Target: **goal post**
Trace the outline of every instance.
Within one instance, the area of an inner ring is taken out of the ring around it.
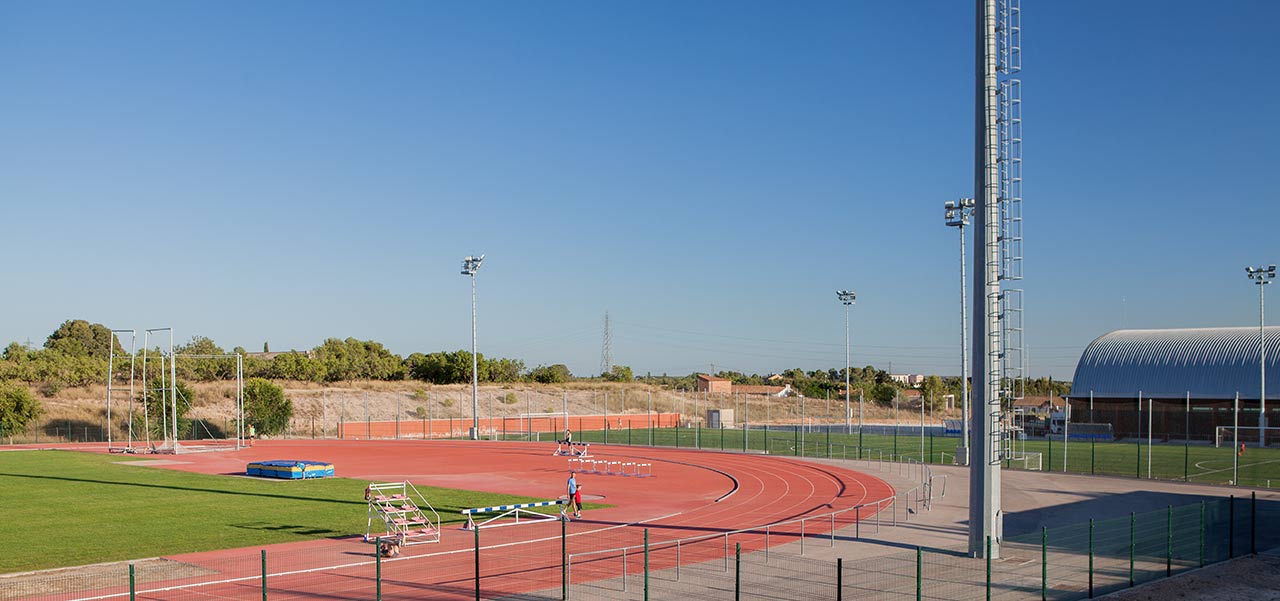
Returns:
[[[1259,434],[1265,431],[1269,439],[1273,436],[1280,436],[1280,427],[1269,426],[1264,428],[1256,426],[1215,426],[1214,443],[1216,449],[1224,446],[1233,447],[1238,444],[1235,439],[1235,430],[1239,430],[1239,443],[1253,444],[1260,440]]]

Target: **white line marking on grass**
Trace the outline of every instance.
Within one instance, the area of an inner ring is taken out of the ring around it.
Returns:
[[[1275,459],[1261,462],[1244,464],[1238,464],[1237,468],[1242,469],[1249,467],[1258,466],[1267,464],[1280,462],[1280,459]],[[1223,472],[1230,471],[1234,468],[1229,467],[1220,469],[1204,471],[1196,474],[1192,474],[1192,476],[1200,476]],[[1195,465],[1201,469],[1200,462]]]

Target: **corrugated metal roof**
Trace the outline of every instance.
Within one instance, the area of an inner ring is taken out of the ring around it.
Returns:
[[[1194,399],[1230,399],[1238,392],[1242,399],[1258,400],[1260,387],[1259,329],[1255,327],[1223,327],[1219,328],[1119,330],[1104,334],[1089,344],[1078,363],[1073,379],[1071,397],[1076,398],[1087,397],[1091,391],[1096,398],[1135,398],[1140,390],[1144,398],[1182,398],[1189,392]],[[1280,327],[1266,327],[1268,399],[1280,399]]]

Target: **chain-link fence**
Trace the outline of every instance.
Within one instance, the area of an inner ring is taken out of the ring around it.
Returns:
[[[485,526],[464,533],[471,544],[437,550],[433,544],[407,547],[403,554],[383,558],[373,546],[351,541],[321,541],[276,551],[215,552],[12,576],[0,577],[0,600],[266,599],[275,598],[378,599],[792,599],[1085,599],[1280,545],[1280,506],[1251,497],[1212,500],[1124,517],[1047,528],[999,541],[998,557],[973,558],[963,549],[920,547],[903,551],[880,534],[872,541],[862,538],[893,527],[907,493],[871,504],[746,529],[689,534],[688,528],[620,524],[602,529],[599,524],[553,521],[509,527]],[[923,510],[933,492],[918,488],[925,497],[916,507]]]

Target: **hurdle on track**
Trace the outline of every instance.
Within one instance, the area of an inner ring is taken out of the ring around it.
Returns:
[[[556,456],[572,456],[585,458],[591,456],[589,451],[590,443],[576,442],[567,443],[563,441],[558,441],[557,449],[552,454]]]
[[[568,504],[568,499],[557,499],[557,500],[479,508],[465,509],[460,512],[467,517],[467,522],[463,529],[468,530],[484,526],[494,527],[521,524],[521,513],[526,515],[524,523],[551,521],[563,519],[565,515],[564,506]],[[559,514],[555,515],[534,511],[528,511],[531,509],[552,506],[560,506]],[[478,524],[473,520],[477,514],[498,513]],[[509,516],[514,516],[515,521],[490,525],[492,522]]]

